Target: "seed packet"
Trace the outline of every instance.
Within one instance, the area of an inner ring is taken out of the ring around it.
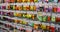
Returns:
[[[27,17],[26,14],[23,14],[22,16],[23,18]]]
[[[42,24],[41,27],[42,29],[46,29],[46,25],[44,24]]]
[[[52,6],[49,6],[48,8],[48,12],[51,12],[52,10]]]
[[[36,7],[37,8],[34,4],[33,9],[34,7],[34,11],[36,11]]]
[[[21,19],[19,23],[22,24],[22,20]]]
[[[30,5],[26,6],[26,10],[29,11],[30,10],[30,6],[28,6]]]
[[[60,22],[60,17],[56,17],[56,22]]]
[[[42,12],[44,8],[45,7],[39,7],[40,11]]]
[[[53,12],[55,12],[56,14],[57,10],[57,7],[55,7],[57,6],[53,7]]]
[[[22,21],[22,24],[26,25],[27,23],[28,22]]]
[[[54,22],[55,22],[56,18],[55,16],[51,16],[51,21]]]
[[[47,18],[47,21],[51,22],[49,21],[51,21],[51,17],[49,15]]]
[[[43,16],[43,20],[44,22],[47,21],[47,16]]]
[[[13,10],[13,5],[10,5],[10,9]]]
[[[6,6],[2,6],[2,9],[6,9]]]
[[[27,14],[27,18],[31,18],[32,15],[31,14]]]
[[[6,9],[10,10],[10,5],[8,5],[8,7]]]
[[[34,29],[38,29],[38,24],[34,24]]]
[[[33,13],[32,17],[33,21],[35,19],[35,15]]]
[[[21,11],[22,10],[22,6],[19,6],[19,10]]]
[[[26,6],[24,4],[23,9],[25,12],[26,10]]]
[[[30,6],[30,10],[33,11],[34,9],[34,7],[32,6]]]
[[[43,20],[42,16],[38,16],[39,21],[42,21]]]
[[[60,12],[60,7],[58,7],[57,10],[57,12]]]
[[[15,6],[15,10],[19,10],[19,7],[17,6]]]
[[[15,10],[15,5],[13,5],[13,10]]]
[[[31,25],[33,28],[34,24],[35,23],[28,23],[30,27]]]
[[[20,13],[18,13],[18,17],[21,17],[23,15]]]

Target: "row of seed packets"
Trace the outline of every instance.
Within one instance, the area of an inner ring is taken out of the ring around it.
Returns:
[[[27,22],[22,20],[17,20],[17,19],[8,18],[8,17],[2,17],[2,19],[1,20],[5,21],[6,20],[6,21],[9,21],[11,23],[13,22],[13,23],[22,24],[24,28],[26,24],[26,26],[30,26],[30,27],[33,27],[34,30],[36,29],[37,30],[38,29],[38,32],[39,30],[48,31],[49,32],[50,31],[50,32],[60,31],[58,30],[60,28],[60,26],[57,25],[57,26],[54,24],[52,23],[49,24],[49,23],[42,23],[41,22],[40,23],[35,21],[33,22],[31,20],[29,23],[28,21]],[[15,20],[15,21],[10,21],[10,20]],[[19,25],[17,27],[19,28]],[[10,19],[10,20],[7,19]],[[6,19],[4,20],[4,19]],[[16,24],[15,24],[16,25]],[[20,27],[21,27],[21,26]]]
[[[53,23],[57,22],[56,23],[60,22],[60,14],[51,13],[53,14],[50,13],[38,12],[38,14],[32,14],[24,13],[12,12],[6,12],[0,11],[0,15],[8,16],[13,17],[23,18],[32,20],[36,21],[45,22],[55,22]]]
[[[3,5],[1,7],[0,5],[0,9],[6,10],[10,10],[19,11],[35,11],[46,12],[50,12],[59,13],[60,11],[60,6],[56,5],[58,6],[54,5],[48,6],[47,5],[43,6],[35,5],[6,5],[8,6]]]
[[[40,2],[52,2],[56,3],[60,2],[60,0],[0,0],[0,3],[28,3],[35,2],[33,3]]]

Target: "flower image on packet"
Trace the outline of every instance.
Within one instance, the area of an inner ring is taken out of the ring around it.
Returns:
[[[25,12],[26,10],[26,6],[24,4],[23,9]]]
[[[22,24],[26,25],[27,23],[28,22],[22,21]]]
[[[22,6],[19,6],[19,10],[21,11],[22,10]]]
[[[44,24],[42,24],[41,27],[42,29],[46,29],[46,25]]]
[[[58,7],[57,10],[57,12],[60,12],[60,7]]]
[[[31,25],[33,28],[34,24],[35,23],[28,23],[30,27]]]
[[[15,5],[13,5],[13,10],[15,10]]]
[[[57,12],[57,7],[53,7],[53,12]]]
[[[42,16],[38,16],[39,21],[43,21],[43,17]]]
[[[52,10],[52,6],[49,6],[48,8],[48,12],[51,12]]]
[[[34,2],[34,0],[30,0],[30,2]]]
[[[34,0],[34,2],[38,2],[38,0]]]
[[[34,4],[33,9],[34,7],[34,11],[36,11],[36,7],[37,8]]]
[[[38,29],[38,24],[34,24],[34,29]]]
[[[46,22],[47,20],[47,16],[43,16],[43,22]]]
[[[30,14],[25,15],[28,17],[26,18],[31,18],[33,16]]]
[[[30,5],[30,9],[31,11],[34,10],[34,7]]]
[[[51,22],[49,21],[51,21],[51,17],[49,15],[47,18],[47,21]]]
[[[13,5],[10,5],[10,9],[13,10]]]
[[[6,9],[10,10],[10,5],[8,5],[8,7]]]
[[[60,17],[56,17],[56,22],[60,22]]]
[[[6,9],[6,6],[2,6],[2,9]]]
[[[28,11],[30,10],[30,6],[28,4],[26,7],[27,12]]]
[[[54,22],[55,22],[56,18],[55,16],[51,16],[51,21]]]

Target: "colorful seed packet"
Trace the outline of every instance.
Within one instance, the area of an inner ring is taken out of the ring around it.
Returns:
[[[46,22],[47,20],[47,16],[43,16],[43,22]]]
[[[54,22],[55,22],[56,18],[55,16],[51,16],[51,21]]]
[[[43,17],[42,16],[38,16],[39,21],[43,21]]]
[[[47,21],[51,22],[49,21],[51,21],[51,17],[49,15],[47,18]]]
[[[23,9],[25,12],[26,10],[26,6],[24,4]]]
[[[35,23],[28,23],[30,27],[31,25],[33,28],[34,24]]]
[[[55,12],[57,12],[57,7],[53,7],[53,12],[57,13]]]
[[[30,6],[26,6],[26,10],[29,11],[30,10]]]
[[[32,6],[30,6],[30,10],[33,11],[34,9],[34,7]]]
[[[6,6],[3,6],[0,8],[5,9],[6,9]]]
[[[15,10],[15,5],[13,5],[13,10]]]
[[[60,7],[58,7],[57,10],[57,12],[60,12]]]
[[[10,5],[10,9],[13,10],[13,5]]]

